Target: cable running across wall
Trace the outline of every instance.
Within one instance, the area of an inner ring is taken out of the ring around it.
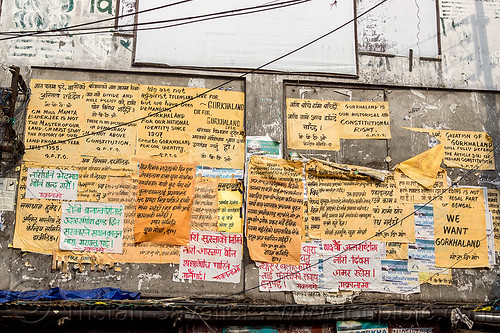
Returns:
[[[184,100],[180,103],[169,107],[163,110],[158,111],[136,119],[102,129],[97,131],[91,132],[78,136],[34,147],[28,147],[24,150],[33,150],[55,145],[83,138],[100,134],[110,130],[130,125],[173,109],[184,105],[189,102],[199,98],[208,93],[219,89],[224,86],[262,69],[271,64],[289,56],[332,34],[355,21],[389,0],[382,0],[382,1],[341,25],[310,41],[284,54],[265,63],[260,66],[250,70],[211,88],[203,92]]]
[[[251,14],[279,9],[297,5],[312,1],[313,0],[292,0],[276,3],[235,9],[194,16],[179,18],[121,25],[115,26],[94,27],[84,28],[67,27],[62,31],[56,31],[59,34],[53,34],[54,31],[29,31],[7,32],[0,33],[0,35],[16,35],[11,37],[0,38],[0,41],[17,38],[30,37],[56,37],[108,33],[121,32],[119,33],[128,32],[164,29],[174,27],[222,18],[238,16]],[[141,26],[173,22],[178,21],[188,21],[174,24],[145,28],[136,28]],[[113,29],[126,27],[132,27],[132,29],[127,29],[116,31]],[[95,30],[109,29],[102,31],[95,31]]]

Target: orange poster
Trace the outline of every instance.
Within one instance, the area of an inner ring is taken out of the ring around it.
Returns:
[[[190,231],[191,208],[194,195],[194,178],[195,166],[186,164],[160,163],[141,163],[139,173],[136,208],[135,243],[151,242],[174,245],[187,245]]]

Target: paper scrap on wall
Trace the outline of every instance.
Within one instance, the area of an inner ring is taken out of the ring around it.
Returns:
[[[202,231],[192,231],[190,237],[189,245],[181,247],[178,279],[182,279],[219,282],[224,282],[239,283],[241,274],[241,266],[243,242],[243,234]]]
[[[304,192],[302,180],[302,163],[254,156],[250,160],[249,169],[247,215],[247,237],[250,256],[254,261],[285,264],[300,265],[300,251]]]
[[[220,182],[218,186],[218,231],[240,233],[242,232],[243,219],[242,214],[242,207],[243,193],[242,184],[238,181],[234,181],[228,182]]]
[[[0,211],[14,211],[15,207],[15,200],[17,184],[17,180],[14,178],[0,178]]]
[[[410,178],[426,188],[431,188],[437,180],[437,178],[444,155],[444,144],[440,144],[428,150],[401,163],[397,165],[397,168]]]

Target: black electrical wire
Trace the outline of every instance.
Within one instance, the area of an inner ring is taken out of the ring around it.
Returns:
[[[31,150],[43,148],[50,146],[80,139],[86,137],[97,135],[104,132],[117,128],[130,125],[143,120],[171,110],[177,107],[182,106],[191,101],[197,99],[203,95],[216,90],[226,85],[253,73],[271,64],[289,56],[330,35],[351,23],[389,0],[382,0],[382,1],[334,29],[328,32],[297,48],[269,61],[258,67],[239,75],[201,93],[184,100],[179,103],[162,110],[148,114],[142,117],[96,131],[54,142],[34,147],[26,147],[25,150]]]
[[[67,27],[64,27],[53,29],[41,31],[34,31],[28,34],[20,36],[13,36],[5,38],[0,39],[0,41],[12,39],[22,37],[28,37],[51,32],[57,32],[64,31],[67,29],[71,29],[84,26],[101,23],[103,22],[112,21],[116,20],[117,18],[121,18],[143,13],[157,10],[170,7],[189,2],[194,0],[183,0],[177,2],[147,9],[140,11],[111,17],[111,18],[104,19],[83,23]],[[9,35],[15,32],[0,32],[0,35],[5,34]],[[20,33],[27,32],[25,31],[21,31]]]
[[[480,167],[493,159],[500,150],[500,145],[493,146],[493,156],[484,160],[480,163],[476,164],[475,168],[471,169],[461,177],[446,188],[416,209],[391,225],[366,239],[358,243],[349,245],[348,247],[340,252],[318,261],[317,263],[308,265],[291,273],[285,275],[277,279],[265,282],[238,292],[216,298],[212,298],[206,302],[211,302],[225,299],[229,297],[236,296],[261,287],[293,276],[301,272],[321,264],[326,261],[330,260],[343,254],[358,246],[363,244],[369,241],[386,231],[391,229],[419,211],[444,194],[452,188],[458,185],[458,183],[465,179],[473,173],[479,170]],[[450,269],[463,259],[460,259],[451,266],[447,268],[443,268],[443,270]],[[434,273],[427,281],[438,273]],[[481,241],[487,238],[487,236],[481,240]],[[469,253],[473,251],[473,248]]]
[[[223,11],[200,15],[180,18],[127,24],[99,27],[81,28],[65,28],[65,30],[58,34],[48,34],[53,32],[49,31],[44,32],[40,31],[35,37],[52,37],[69,36],[106,33],[121,32],[132,32],[142,30],[154,30],[180,26],[205,21],[221,18],[244,15],[249,14],[277,9],[279,9],[312,1],[313,0],[291,0],[282,2],[236,9]],[[188,21],[175,24],[156,27],[135,29],[136,27],[157,24],[173,22],[177,22],[178,21]],[[27,33],[28,31],[15,32],[15,38],[22,38],[30,35],[23,35],[23,33]],[[126,27],[133,27],[132,29],[118,30],[114,30],[117,28],[123,28]],[[9,32],[0,34],[14,34],[14,32]],[[0,40],[11,39],[9,38],[4,38]],[[105,31],[94,31],[96,30],[103,30]],[[69,32],[77,31],[74,33],[69,33]],[[106,30],[107,29],[114,29],[112,30]]]

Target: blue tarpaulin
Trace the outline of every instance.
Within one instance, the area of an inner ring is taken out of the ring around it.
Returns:
[[[0,303],[4,303],[12,301],[43,301],[66,300],[92,299],[107,300],[135,300],[140,298],[140,292],[135,292],[123,291],[117,288],[99,288],[87,290],[63,290],[58,287],[47,290],[35,290],[19,292],[20,291],[0,290]]]

